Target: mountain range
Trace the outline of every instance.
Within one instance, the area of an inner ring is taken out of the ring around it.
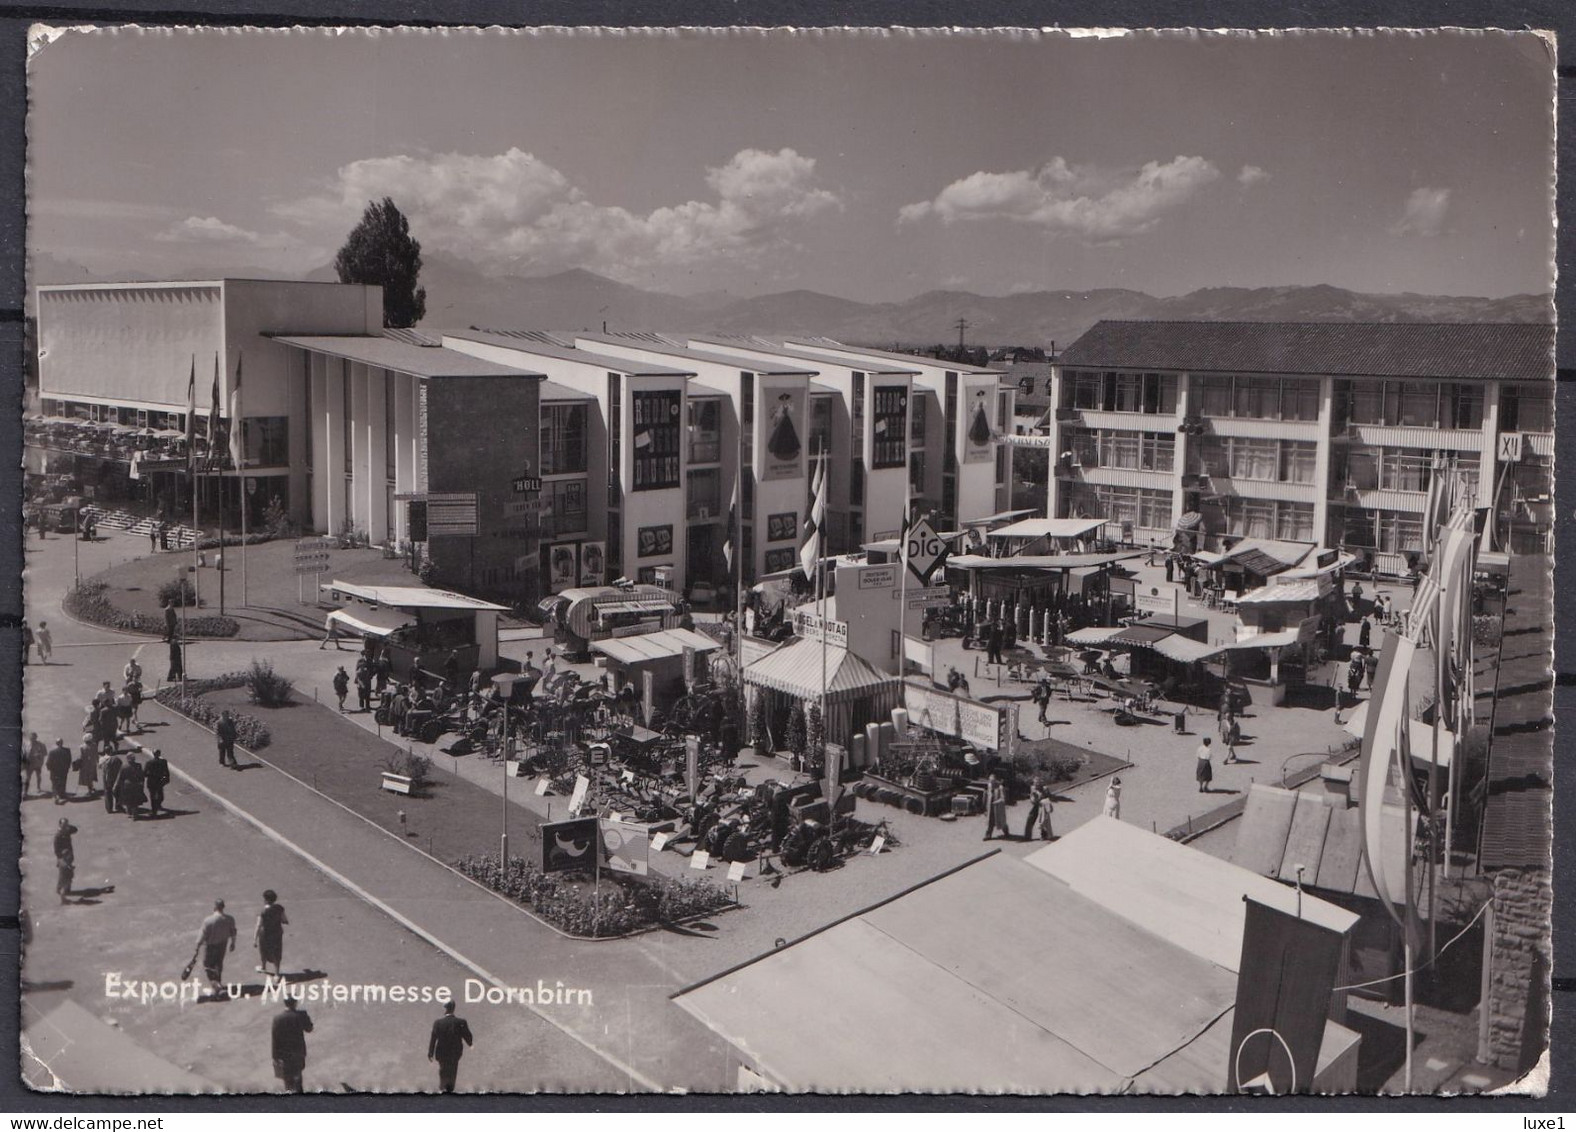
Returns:
[[[1410,322],[1551,322],[1553,307],[1549,295],[1523,294],[1500,298],[1355,292],[1328,285],[1206,288],[1173,297],[1156,297],[1137,290],[1109,288],[1086,291],[1041,291],[989,297],[964,291],[933,290],[900,302],[868,303],[801,289],[737,299],[725,293],[683,296],[636,288],[579,268],[539,277],[487,276],[467,264],[441,255],[428,255],[420,278],[427,291],[426,327],[577,330],[669,330],[678,332],[783,335],[817,334],[868,346],[927,346],[956,340],[958,318],[967,320],[966,340],[972,345],[1065,347],[1100,319]],[[31,284],[109,281],[71,262],[42,253],[33,257]],[[276,271],[237,268],[225,274],[247,278],[291,278]],[[327,264],[298,278],[332,281],[337,277]],[[213,272],[194,272],[166,278],[212,278]],[[115,281],[139,281],[135,276],[119,275]]]

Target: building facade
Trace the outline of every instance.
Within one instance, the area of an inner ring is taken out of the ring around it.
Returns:
[[[1456,476],[1476,505],[1493,518],[1492,544],[1514,550],[1544,550],[1552,525],[1553,327],[1541,324],[1408,324],[1135,322],[1103,321],[1064,351],[1053,370],[1053,460],[1049,513],[1052,517],[1101,517],[1125,531],[1130,542],[1169,544],[1178,528],[1196,533],[1207,549],[1234,535],[1320,542],[1359,553],[1380,573],[1409,574],[1423,549],[1423,515],[1434,476]]]

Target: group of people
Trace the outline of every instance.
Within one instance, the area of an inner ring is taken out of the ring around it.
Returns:
[[[22,665],[28,665],[33,649],[37,648],[39,663],[50,664],[53,648],[52,636],[47,621],[41,621],[36,630],[31,627],[26,619],[21,622]]]
[[[1054,796],[1051,790],[1038,780],[1031,784],[1028,800],[1029,806],[1021,840],[1030,840],[1038,833],[1039,840],[1050,841],[1055,839],[1052,828],[1052,819]],[[982,840],[989,841],[999,832],[1002,839],[1012,839],[1007,820],[1008,792],[1000,771],[993,771],[987,777],[984,801],[986,821],[986,828]]]

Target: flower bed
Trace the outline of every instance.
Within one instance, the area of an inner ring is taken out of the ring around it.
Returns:
[[[486,887],[528,907],[543,918],[571,935],[589,938],[613,937],[729,908],[734,903],[722,889],[708,881],[668,878],[652,874],[640,879],[616,873],[605,873],[599,892],[577,877],[542,873],[534,863],[512,855],[504,867],[496,855],[462,857],[455,865],[460,872]]]
[[[155,701],[207,727],[215,727],[223,709],[206,701],[203,696],[209,692],[246,686],[249,681],[248,673],[232,672],[217,677],[187,680],[184,696],[180,683],[168,684],[153,695]],[[254,752],[267,746],[271,738],[268,728],[256,717],[232,710],[232,718],[237,728],[237,744]]]
[[[99,581],[85,581],[68,592],[62,605],[66,613],[79,620],[113,629],[162,636],[165,631],[164,620],[141,613],[125,610],[113,604],[106,596],[107,584]],[[188,616],[183,619],[187,637],[216,638],[234,637],[239,631],[239,624],[232,618],[210,615]]]

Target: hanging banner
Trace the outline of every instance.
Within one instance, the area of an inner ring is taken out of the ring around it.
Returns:
[[[548,549],[549,570],[548,575],[548,584],[550,592],[556,594],[566,589],[575,587],[579,580],[579,564],[577,544],[570,542],[551,545]]]
[[[605,580],[605,543],[601,541],[589,541],[581,544],[579,563],[579,585],[583,587],[592,587],[604,585]]]
[[[965,403],[960,414],[960,426],[963,432],[963,463],[978,463],[992,459],[994,430],[991,423],[991,415],[995,408],[996,385],[992,383],[988,385],[976,385],[967,387],[962,399]]]
[[[806,385],[803,380],[762,379],[760,383],[761,396],[756,409],[757,448],[761,455],[761,479],[766,480],[802,478],[804,474],[805,441],[807,425],[806,402]]]
[[[904,708],[908,711],[911,724],[931,731],[956,737],[983,749],[998,750],[1003,732],[1000,711],[996,708],[911,681],[905,681],[903,689]]]
[[[907,458],[908,414],[909,392],[907,386],[874,386],[872,390],[873,407],[870,467],[874,470],[905,466]]]

